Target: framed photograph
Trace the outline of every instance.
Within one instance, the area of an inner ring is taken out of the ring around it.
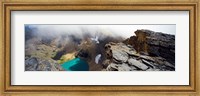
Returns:
[[[129,0],[125,1],[120,0],[102,1],[95,0],[93,1],[59,1],[55,2],[50,0],[37,2],[31,0],[26,2],[24,1],[5,1],[1,2],[2,7],[1,12],[1,46],[1,81],[2,95],[19,93],[25,95],[25,93],[56,95],[70,94],[71,95],[112,95],[113,93],[117,95],[136,95],[148,93],[152,96],[156,94],[159,95],[175,93],[175,95],[185,94],[189,96],[192,94],[199,95],[199,83],[198,45],[199,19],[199,0],[195,1],[178,1],[170,2],[156,1],[152,0],[148,2],[136,1]]]

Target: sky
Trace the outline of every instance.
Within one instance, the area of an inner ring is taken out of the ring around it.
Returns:
[[[47,32],[55,32],[55,34],[64,33],[70,34],[74,34],[79,35],[84,34],[84,32],[89,32],[90,34],[94,34],[94,35],[99,32],[103,32],[105,34],[109,35],[114,36],[116,35],[121,36],[125,38],[129,38],[131,36],[136,35],[133,33],[137,30],[141,29],[145,29],[150,30],[156,32],[160,32],[175,35],[176,31],[176,26],[175,24],[163,25],[164,24],[160,25],[43,25],[37,24],[39,25],[29,24],[25,25],[25,26],[29,25],[30,28],[37,28],[37,31],[41,33],[47,34]]]

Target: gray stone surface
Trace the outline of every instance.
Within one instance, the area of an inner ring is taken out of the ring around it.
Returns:
[[[114,58],[118,61],[126,62],[128,59],[128,54],[127,53],[120,50],[115,50],[111,51],[113,52],[113,58]]]
[[[119,64],[118,71],[131,71],[132,69],[128,64],[124,63],[120,65]]]
[[[133,59],[129,59],[128,62],[129,64],[134,66],[142,70],[144,70],[148,69],[148,66],[142,63],[137,60]]]
[[[35,57],[30,57],[26,59],[25,62],[25,71],[62,71],[63,70],[61,66],[54,61],[52,60],[48,60],[42,59]]]

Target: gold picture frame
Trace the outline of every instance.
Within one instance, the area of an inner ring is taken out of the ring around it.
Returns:
[[[43,0],[39,1],[29,0],[2,0],[1,3],[1,18],[0,20],[1,24],[0,28],[1,33],[0,35],[1,39],[0,44],[1,55],[0,53],[1,60],[0,66],[1,78],[1,95],[27,95],[33,93],[35,93],[31,95],[42,95],[40,94],[51,96],[57,96],[55,95],[61,96],[66,94],[69,95],[120,95],[127,96],[125,95],[154,96],[163,95],[163,93],[166,95],[174,95],[187,96],[200,95],[200,91],[199,86],[200,83],[199,72],[200,67],[199,62],[200,58],[199,57],[200,53],[197,49],[200,47],[198,43],[199,35],[198,33],[200,29],[199,24],[200,16],[199,7],[200,3],[199,0],[185,0],[181,1],[177,0],[152,0],[148,1],[144,0],[135,0],[137,1],[129,0],[93,0],[95,1],[87,0],[72,0],[74,1],[66,0],[55,0],[57,1],[49,0]],[[11,18],[10,20],[12,10],[28,10],[26,11],[33,10],[46,10],[50,11],[51,10],[55,11],[64,10],[91,10],[95,11],[102,10],[118,10],[123,11],[129,10],[162,11],[166,10],[171,11],[175,10],[178,11],[185,11],[185,10],[189,11],[190,39],[190,51],[190,76],[189,85],[178,86],[172,85],[174,86],[152,86],[148,85],[142,86],[94,86],[51,86],[25,86],[17,85],[15,86],[11,85],[11,66],[10,62],[11,54],[10,50],[11,48]]]

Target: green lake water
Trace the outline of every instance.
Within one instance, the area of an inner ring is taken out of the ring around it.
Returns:
[[[71,71],[89,71],[89,66],[87,62],[86,61],[79,58],[75,58],[62,64],[61,65],[64,70]]]

